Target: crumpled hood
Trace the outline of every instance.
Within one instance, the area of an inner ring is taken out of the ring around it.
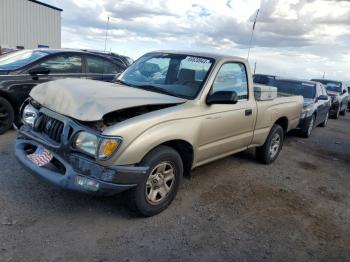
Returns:
[[[32,89],[30,95],[34,100],[38,102],[43,106],[58,113],[83,121],[97,121],[102,119],[105,114],[122,109],[146,105],[167,104],[171,104],[184,103],[186,99],[179,98],[158,93],[139,89],[118,84],[82,79],[62,79],[41,84]]]

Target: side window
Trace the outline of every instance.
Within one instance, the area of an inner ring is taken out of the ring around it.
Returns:
[[[244,65],[240,63],[225,63],[220,69],[213,84],[212,93],[220,91],[235,91],[237,94],[239,99],[248,99],[248,92],[247,77],[246,70]]]
[[[323,94],[321,85],[319,84],[316,85],[317,93],[317,97]]]
[[[106,59],[100,58],[99,57],[87,56],[86,60],[87,62],[87,73],[104,74],[116,74],[122,71],[121,70],[117,65],[116,65]]]
[[[328,96],[328,94],[325,87],[322,85],[322,94]]]
[[[48,58],[47,60],[40,64],[40,66],[50,69],[50,74],[72,73],[81,73],[82,71],[82,61],[81,56],[73,55],[59,55],[51,58]]]

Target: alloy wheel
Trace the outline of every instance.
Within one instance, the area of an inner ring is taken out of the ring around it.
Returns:
[[[281,138],[279,134],[277,132],[273,137],[271,141],[270,149],[269,150],[270,158],[273,159],[277,154],[279,150],[281,142]]]
[[[328,121],[329,115],[329,114],[327,111],[326,117],[324,122],[324,126],[326,126]]]
[[[310,136],[313,128],[314,126],[314,117],[312,117],[309,124],[307,132],[307,135]]]
[[[149,203],[153,205],[157,205],[165,199],[172,189],[172,188],[175,183],[175,165],[170,162],[166,161],[158,164],[154,168],[151,172],[147,180],[146,187],[146,198]]]

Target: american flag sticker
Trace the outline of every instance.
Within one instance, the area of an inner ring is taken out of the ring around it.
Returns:
[[[52,153],[48,151],[48,150],[41,146],[38,146],[34,153],[27,155],[28,158],[35,164],[39,166],[43,166],[49,163],[53,158],[53,157]]]

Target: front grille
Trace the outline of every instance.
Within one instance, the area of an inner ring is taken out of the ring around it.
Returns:
[[[58,120],[53,118],[46,115],[41,115],[38,122],[37,127],[41,132],[56,142],[60,143],[61,141],[63,129],[64,127],[64,123]]]

